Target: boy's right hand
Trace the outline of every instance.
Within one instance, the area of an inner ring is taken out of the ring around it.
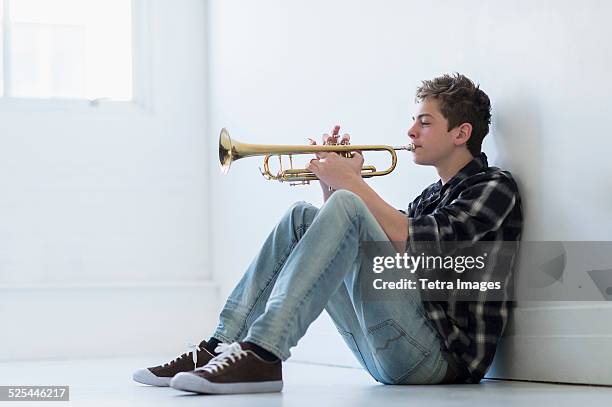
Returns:
[[[332,130],[331,135],[326,133],[322,135],[322,145],[327,145],[348,144],[350,137],[348,134],[344,134],[339,144],[338,141],[340,126],[336,125]],[[326,183],[320,180],[319,179],[319,183],[322,189],[324,196],[324,201],[326,201],[333,192]],[[323,159],[330,153],[324,152],[319,152],[315,154],[317,160]],[[309,138],[310,145],[317,145],[316,141]]]

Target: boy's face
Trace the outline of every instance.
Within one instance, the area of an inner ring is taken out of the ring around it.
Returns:
[[[430,100],[426,99],[417,105],[416,113],[413,118],[414,122],[412,126],[408,131],[411,142],[415,144],[416,148],[413,152],[413,160],[416,164],[425,165],[435,165],[439,163],[450,155],[455,147],[454,135],[457,131],[457,128],[448,131],[448,122],[439,109],[437,100]]]

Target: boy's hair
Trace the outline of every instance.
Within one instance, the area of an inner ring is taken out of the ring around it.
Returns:
[[[463,123],[470,123],[473,129],[470,138],[467,143],[467,148],[473,156],[479,156],[483,139],[488,134],[491,117],[491,109],[489,97],[467,77],[456,72],[452,75],[445,75],[429,80],[424,80],[416,92],[416,103],[421,102],[428,98],[436,100],[439,104],[441,112],[448,122],[448,131]]]

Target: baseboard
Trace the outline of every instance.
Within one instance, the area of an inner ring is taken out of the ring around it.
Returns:
[[[561,306],[542,305],[514,308],[507,332],[499,344],[495,359],[486,378],[491,378],[577,384],[612,385],[612,368],[609,362],[612,351],[612,327],[607,322],[612,314],[612,305],[602,302],[594,302],[590,304],[578,303],[571,303]]]
[[[17,286],[0,285],[0,361],[30,359],[123,357],[167,354],[172,355],[183,348],[187,341],[196,342],[210,333],[217,322],[220,301],[218,285],[210,282],[176,282],[172,283],[147,283],[100,285],[34,285]],[[608,322],[611,312],[611,307],[597,304],[593,306],[546,307],[515,309],[508,329],[498,348],[495,360],[487,378],[607,385],[612,385],[612,372],[608,360],[612,352],[612,332]],[[361,367],[336,330],[328,315],[324,313],[310,327],[306,335],[292,351],[292,360],[348,367]]]
[[[219,300],[217,284],[209,282],[190,282],[89,285],[44,285],[0,286],[0,320],[2,324],[0,339],[0,360],[56,358],[80,358],[134,356],[156,354],[172,354],[182,349],[188,341],[195,342],[210,334],[216,323]]]
[[[499,346],[494,363],[486,377],[495,379],[518,380],[558,383],[600,385],[612,386],[612,369],[609,362],[612,351],[612,337],[603,337],[532,336],[504,337]],[[599,356],[593,355],[594,349]]]

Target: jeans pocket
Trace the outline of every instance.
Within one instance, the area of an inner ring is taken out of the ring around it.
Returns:
[[[397,324],[393,319],[389,319],[368,329],[369,338],[375,350],[375,356],[383,371],[393,384],[401,383],[403,378],[409,375],[430,355],[430,351],[419,343],[415,338],[410,335]]]

